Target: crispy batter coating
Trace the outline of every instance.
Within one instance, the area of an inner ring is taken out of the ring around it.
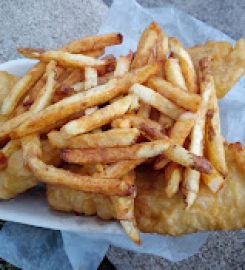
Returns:
[[[200,187],[200,191],[196,201],[190,209],[186,210],[183,198],[181,192],[169,199],[166,194],[164,180],[162,172],[141,168],[137,170],[137,179],[136,183],[138,192],[135,202],[136,221],[139,228],[142,232],[147,232],[174,235],[180,235],[197,231],[214,230],[230,230],[239,229],[245,226],[245,178],[244,169],[245,157],[241,161],[241,156],[245,151],[240,144],[226,144],[226,156],[229,170],[229,174],[226,180],[224,188],[216,194],[213,194],[203,183]],[[73,191],[60,187],[48,186],[48,190],[47,195],[50,206],[54,209],[61,211],[75,212],[87,215],[97,215],[104,219],[108,219],[115,218],[115,212],[108,197],[100,195],[99,196],[78,191]],[[240,154],[240,158],[239,163],[237,160],[237,150]]]
[[[245,157],[243,162],[238,163],[234,154],[234,146],[226,146],[226,156],[229,170],[229,174],[224,185],[224,188],[214,195],[204,184],[200,186],[200,191],[194,204],[190,209],[186,209],[182,195],[180,192],[170,199],[165,194],[165,185],[162,174],[158,172],[138,171],[137,180],[138,195],[135,203],[136,217],[138,226],[141,231],[151,233],[167,234],[176,236],[199,231],[214,230],[232,230],[239,229],[245,226],[245,175],[241,165],[245,163]]]

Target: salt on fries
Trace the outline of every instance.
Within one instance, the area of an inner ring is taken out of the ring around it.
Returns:
[[[232,45],[209,43],[204,49],[199,46],[189,49],[185,48],[176,38],[168,37],[154,21],[143,31],[135,53],[131,51],[127,55],[116,58],[112,55],[104,55],[106,47],[122,43],[122,34],[114,33],[88,37],[73,41],[56,50],[50,50],[27,48],[19,48],[18,51],[23,55],[40,61],[22,77],[18,79],[10,75],[0,74],[7,83],[2,85],[0,127],[0,198],[8,199],[34,186],[39,181],[47,184],[47,196],[49,204],[57,210],[74,211],[89,215],[97,215],[105,219],[118,219],[128,236],[136,243],[140,243],[135,204],[138,165],[153,166],[154,173],[161,174],[164,180],[166,196],[173,198],[182,192],[185,196],[186,210],[190,212],[198,196],[200,181],[215,194],[223,187],[229,169],[226,163],[224,143],[221,133],[218,104],[215,86],[220,77],[220,59],[228,55],[232,50]],[[20,156],[21,162],[17,170],[14,166],[13,160]],[[219,48],[225,45],[227,50],[218,56]],[[214,71],[214,59],[218,59],[218,71]],[[239,155],[234,153],[234,159],[243,164]],[[235,52],[229,56],[237,61],[238,57]],[[13,180],[12,173],[16,174],[16,184]],[[235,153],[239,147],[232,146]],[[241,40],[237,47],[243,47]],[[1,175],[6,176],[2,182]]]

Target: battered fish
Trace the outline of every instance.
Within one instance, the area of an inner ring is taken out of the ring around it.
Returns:
[[[197,200],[191,208],[186,210],[181,191],[172,198],[167,198],[165,191],[165,185],[162,172],[150,170],[143,168],[137,170],[137,179],[136,183],[138,190],[138,194],[135,201],[135,211],[138,228],[143,232],[165,234],[173,235],[177,236],[198,231],[213,230],[232,230],[239,229],[245,226],[245,173],[244,169],[245,159],[245,150],[241,148],[241,145],[234,144],[226,145],[226,156],[229,170],[229,174],[223,189],[216,194],[211,193],[205,185],[201,185]],[[95,195],[77,191],[70,190],[62,187],[48,186],[47,197],[50,205],[53,209],[61,211],[75,212],[87,215],[97,215],[104,219],[108,219],[115,218],[115,212],[110,201],[109,197],[101,195]]]

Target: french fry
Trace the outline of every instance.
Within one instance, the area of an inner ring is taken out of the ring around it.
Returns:
[[[89,51],[93,51],[101,49],[104,49],[104,47],[120,44],[121,44],[123,40],[123,36],[119,33],[108,33],[110,34],[106,34],[94,36],[90,36],[77,40],[71,42],[62,47],[61,51],[62,50],[73,53],[80,53]]]
[[[150,105],[143,102],[141,102],[138,110],[137,115],[138,115],[145,118],[149,118],[151,110],[151,106]]]
[[[222,175],[217,171],[214,171],[214,172],[208,175],[208,174],[201,173],[201,178],[202,180],[205,184],[213,193],[217,193],[224,185],[224,179]]]
[[[102,193],[108,195],[129,196],[134,194],[135,190],[134,186],[121,181],[117,179],[107,178],[96,178],[88,176],[82,176],[63,169],[59,169],[47,164],[40,160],[39,156],[41,156],[41,149],[39,137],[35,135],[30,135],[22,139],[23,157],[26,163],[29,168],[38,179],[46,183],[51,184],[65,186],[72,189],[79,190],[87,192],[91,192]]]
[[[113,196],[110,198],[113,204],[115,211],[116,218],[120,220],[133,220],[134,218],[134,198],[133,196],[129,197],[123,197]],[[123,176],[121,180],[129,184],[134,185],[135,181],[135,173],[134,171],[130,171],[130,172]]]
[[[113,72],[109,72],[107,73],[102,76],[98,77],[98,85],[105,84],[111,79],[114,77],[114,72],[112,71]]]
[[[179,185],[181,181],[182,177],[182,171],[181,166],[180,166],[177,164],[172,162],[168,164],[164,172],[164,176],[165,180],[167,183],[165,190],[166,190],[166,194],[168,197],[169,198],[173,197],[178,191],[179,189]]]
[[[138,44],[137,50],[132,63],[131,66],[132,69],[138,68],[143,66],[148,63],[149,57],[151,53],[151,51],[155,45],[159,34],[161,30],[160,29],[158,25],[154,22],[153,22],[146,28],[142,34]]]
[[[82,53],[85,55],[91,57],[98,58],[102,56],[103,54],[104,56],[105,50],[106,49],[102,48],[101,49],[86,51]]]
[[[91,107],[86,109],[85,108],[84,115],[89,115],[97,111],[99,108],[98,106],[93,106],[95,107]]]
[[[30,111],[35,112],[33,113],[38,112],[47,106],[51,103],[51,100],[55,90],[55,77],[56,63],[55,61],[51,61],[47,66],[46,71],[47,81],[45,86],[40,91],[36,100],[33,104],[30,109]]]
[[[196,116],[197,115],[189,112],[185,112],[179,117],[175,123],[170,131],[169,136],[171,140],[177,144],[182,146],[184,143],[187,137],[190,133],[195,123]],[[161,156],[158,158],[154,164],[154,169],[158,169],[156,170],[162,169],[168,164],[169,160],[166,159],[166,155]]]
[[[191,168],[195,170],[209,174],[215,171],[215,170],[211,163],[203,157],[194,154],[179,145],[174,143],[171,139],[160,132],[156,129],[150,127],[145,123],[143,123],[139,128],[143,135],[147,137],[148,139],[156,142],[156,144],[158,140],[162,140],[169,143],[169,147],[163,152],[165,157],[170,160],[179,164],[185,167]],[[169,162],[167,161],[165,165]]]
[[[97,176],[103,177],[107,178],[109,177],[116,178],[120,178],[122,177],[130,171],[132,170],[140,164],[144,162],[146,160],[144,159],[140,159],[136,160],[132,160],[120,161],[112,164],[106,165],[104,165],[104,169],[103,172],[94,175]]]
[[[150,76],[155,74],[158,70],[158,65],[148,65],[141,68],[133,71],[118,79],[113,79],[106,84],[98,86],[89,90],[85,93],[79,93],[70,97],[64,99],[60,101],[55,104],[49,106],[40,112],[35,114],[28,118],[28,120],[17,128],[12,133],[13,138],[17,138],[22,137],[29,134],[37,132],[41,132],[47,130],[47,126],[50,126],[59,121],[66,119],[66,118],[82,111],[87,108],[102,104],[112,99],[121,94],[126,93],[131,85],[136,82],[142,83],[146,81]],[[64,110],[63,108],[67,108]]]
[[[140,245],[141,241],[140,240],[140,234],[139,229],[138,229],[135,221],[121,220],[120,222],[127,235],[129,236],[129,238],[133,240],[133,242],[137,244],[138,245]]]
[[[129,70],[131,62],[133,57],[133,52],[132,54],[131,50],[127,56],[120,56],[117,61],[116,66],[114,73],[115,78],[116,77],[119,77],[125,75]]]
[[[42,75],[45,69],[46,65],[45,63],[38,63],[26,73],[23,77],[18,80],[11,90],[9,94],[5,98],[2,104],[1,111],[2,114],[8,114],[12,113],[20,100],[26,93],[36,82]]]
[[[213,91],[211,95],[210,102],[209,110],[207,114],[205,139],[207,156],[210,161],[217,170],[219,172],[224,176],[226,176],[228,172],[227,166],[226,164],[224,146],[223,139],[221,135],[220,120],[219,115],[219,111],[216,94],[215,89],[216,88],[212,88]]]
[[[74,54],[63,51],[44,51],[39,49],[25,48],[19,48],[18,51],[20,53],[26,57],[33,59],[38,59],[45,62],[48,62],[53,60],[58,62],[59,65],[66,67],[85,68],[83,67],[90,66],[96,67],[98,66],[107,65],[109,61],[103,60],[101,60],[81,54]]]
[[[158,76],[163,77],[165,76],[164,65],[165,62],[167,57],[168,51],[168,38],[165,33],[164,33],[161,31],[158,37],[156,44],[156,61],[161,64],[161,69],[158,75]]]
[[[104,194],[108,195],[127,196],[134,194],[134,186],[126,184],[126,183],[121,181],[117,179],[107,178],[97,178],[89,176],[84,176],[70,172],[60,168],[56,168],[50,165],[47,165],[39,159],[34,157],[29,160],[28,165],[36,177],[41,181],[50,184],[59,185],[67,187],[71,189],[80,190],[86,192],[91,192]]]
[[[155,62],[155,58],[154,49],[151,49],[148,60],[148,62],[146,63],[150,64],[154,64]]]
[[[164,68],[166,80],[173,84],[175,86],[183,89],[187,91],[188,90],[179,64],[179,60],[175,58],[171,57],[166,60]]]
[[[2,140],[9,137],[11,132],[22,123],[26,120],[30,118],[31,114],[29,111],[27,111],[10,119],[1,124],[0,129],[0,140]]]
[[[208,110],[209,100],[213,90],[214,84],[213,79],[209,71],[209,62],[207,58],[201,60],[199,65],[200,69],[200,85],[201,95],[202,99],[199,111],[198,110],[197,115],[196,122],[193,128],[191,135],[191,140],[189,148],[190,152],[202,156],[203,154],[203,147],[205,122],[206,114]],[[183,187],[183,191],[186,197],[187,208],[190,208],[195,201],[199,190],[200,172],[187,168],[185,172],[184,182]]]
[[[190,111],[195,112],[198,110],[200,103],[201,99],[199,95],[194,93],[188,92],[180,88],[175,86],[169,82],[159,77],[154,77],[150,78],[147,84],[148,86],[156,91],[162,95],[166,98],[183,108]]]
[[[102,76],[106,74],[106,73],[113,72],[115,70],[116,64],[116,59],[114,55],[110,54],[107,55],[100,60],[104,60],[106,63],[106,65],[97,66],[96,68],[98,73],[98,76]]]
[[[116,101],[109,105],[96,111],[90,115],[84,116],[79,119],[71,121],[62,127],[61,132],[67,136],[72,136],[88,132],[92,130],[100,127],[110,122],[114,119],[123,115],[128,112],[132,110],[137,109],[138,105],[138,99],[136,95],[129,95],[124,97],[117,101]]]
[[[173,53],[174,57],[178,59],[183,75],[185,79],[185,82],[189,91],[193,93],[198,93],[198,90],[197,77],[193,62],[188,52],[182,46],[179,41],[175,38],[171,38],[169,39],[170,51]]]
[[[78,82],[76,83],[69,88],[73,89],[73,91],[78,92],[84,91],[85,89],[85,82]]]
[[[114,129],[98,133],[92,134],[85,134],[69,138],[69,140],[62,136],[62,133],[57,131],[53,131],[48,134],[48,138],[51,145],[58,148],[80,148],[103,147],[112,147],[125,146],[133,144],[137,139],[140,134],[139,133],[138,129],[134,128],[117,128],[119,129]]]
[[[134,145],[126,147],[108,148],[98,148],[76,149],[65,149],[61,150],[61,155],[62,159],[68,162],[73,163],[81,164],[100,163],[111,163],[124,160],[131,160],[148,158],[157,156],[164,152],[167,153],[167,157],[171,160],[183,166],[192,168],[201,172],[209,174],[213,171],[213,167],[205,158],[191,153],[182,147],[178,145],[173,143],[166,137],[163,139]]]
[[[157,141],[139,144],[132,145],[127,147],[107,148],[98,148],[76,149],[61,149],[61,155],[62,159],[68,162],[73,163],[81,164],[102,163],[111,163],[124,160],[132,160],[153,157],[158,155],[164,152],[169,147],[169,143],[166,139],[161,141]]]
[[[134,84],[130,89],[130,92],[136,94],[140,99],[142,101],[145,103],[150,105],[173,119],[177,119],[184,111],[184,110],[173,103],[158,93],[151,89],[137,83],[138,84]]]
[[[166,34],[161,31],[159,34],[156,44],[156,60],[160,62],[165,62],[167,57],[168,49],[168,38]]]
[[[97,86],[97,78],[98,80],[97,70],[94,68],[90,67],[86,67],[85,70],[85,78],[84,89],[87,90],[90,88]]]
[[[142,125],[143,124],[147,125],[150,129],[155,129],[159,132],[162,133],[163,130],[162,125],[150,119],[137,115],[131,115],[129,114],[117,119],[112,122],[112,127],[116,128],[120,128],[122,127],[121,124],[123,120],[127,121],[127,127],[133,127],[139,129]]]
[[[159,118],[158,122],[162,125],[162,127],[167,129],[171,127],[173,124],[174,122],[175,121],[166,115],[162,113],[161,112]]]

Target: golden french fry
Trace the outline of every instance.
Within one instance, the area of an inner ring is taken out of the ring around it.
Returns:
[[[108,165],[104,165],[104,169],[103,172],[96,174],[95,175],[95,176],[106,177],[118,178],[122,177],[130,171],[145,161],[145,159],[139,159],[135,160],[129,160],[121,161]]]
[[[115,213],[116,218],[120,220],[131,220],[131,222],[134,218],[134,197],[124,197],[112,196],[110,198],[112,202]],[[129,173],[122,177],[121,181],[123,181],[129,184],[134,185],[135,181],[135,175],[134,171],[130,171]]]
[[[202,181],[207,185],[210,190],[214,193],[218,192],[222,187],[223,189],[224,183],[224,179],[222,175],[216,171],[208,175],[209,174],[206,174],[202,173],[201,176]]]
[[[130,92],[135,94],[145,103],[150,105],[173,119],[176,119],[185,111],[161,95],[150,88],[146,87],[137,83],[130,88]]]
[[[156,60],[160,62],[165,62],[166,58],[167,58],[168,48],[168,37],[161,31],[159,34],[156,45]]]
[[[187,137],[190,133],[195,123],[197,115],[189,112],[186,112],[181,115],[173,126],[173,127],[170,131],[169,137],[176,143],[180,145],[183,145]]]
[[[120,222],[124,230],[131,240],[138,245],[140,245],[141,241],[140,240],[140,234],[139,229],[138,229],[135,221],[121,220]]]
[[[81,52],[85,55],[91,57],[98,58],[102,56],[103,54],[104,56],[105,50],[104,48],[100,48],[102,49],[92,50]]]
[[[37,135],[30,135],[22,139],[23,158],[26,163],[28,167],[38,179],[46,183],[58,185],[65,186],[72,189],[85,191],[86,192],[90,192],[103,193],[107,195],[129,196],[134,194],[135,190],[134,186],[121,181],[117,179],[107,178],[96,178],[88,176],[82,176],[63,169],[59,169],[54,167],[50,165],[45,164],[39,157],[41,154],[41,146],[39,138]]]
[[[226,176],[228,172],[228,169],[226,164],[223,138],[221,134],[220,122],[219,111],[215,89],[216,88],[212,88],[213,92],[211,94],[209,109],[208,114],[207,112],[206,127],[205,139],[206,147],[206,151],[207,157],[216,169],[219,172],[224,176]]]
[[[93,106],[95,107],[91,107],[86,109],[85,108],[84,115],[89,115],[97,111],[99,108],[98,106]]]
[[[175,123],[170,131],[169,136],[171,140],[179,145],[183,145],[187,137],[190,133],[195,123],[196,116],[197,115],[189,112],[185,112],[179,117]],[[164,154],[161,158],[161,156],[155,161],[154,165],[154,169],[158,170],[163,168],[167,165],[169,161]]]
[[[185,90],[175,86],[169,82],[159,77],[153,77],[149,79],[148,83],[147,83],[149,87],[153,89],[162,95],[166,98],[180,106],[185,109],[190,111],[195,112],[198,110],[200,103],[201,97],[197,94],[193,93],[185,91]]]
[[[198,171],[207,173],[208,174],[215,171],[215,170],[211,163],[203,157],[201,156],[196,155],[190,152],[181,146],[175,143],[168,137],[161,132],[160,132],[152,127],[147,126],[147,123],[142,123],[139,128],[143,135],[149,139],[156,142],[158,142],[154,140],[161,140],[165,141],[169,143],[169,147],[163,152],[165,157],[170,160],[175,162],[185,167],[191,168]],[[169,161],[165,161],[167,162],[163,165],[165,166]]]
[[[192,168],[201,172],[207,173],[207,174],[211,173],[214,169],[212,165],[205,158],[191,153],[179,145],[172,143],[167,137],[163,138],[164,139],[134,145],[126,147],[108,148],[98,148],[76,149],[65,149],[61,150],[61,155],[62,159],[68,162],[80,164],[87,163],[111,163],[124,160],[130,160],[143,159],[158,156],[164,152],[169,159],[183,166]]]
[[[108,33],[110,34],[105,34],[101,35],[84,37],[84,38],[77,40],[71,42],[62,47],[61,51],[62,50],[73,53],[80,53],[84,52],[87,53],[87,51],[92,51],[102,49],[105,47],[114,45],[121,44],[123,40],[123,38],[122,34],[118,33]]]
[[[182,178],[182,171],[181,166],[178,165],[178,164],[171,162],[167,165],[164,174],[165,181],[167,182],[167,185],[165,189],[167,197],[170,198],[172,197],[178,192],[180,183]]]
[[[159,34],[160,33],[160,29],[158,25],[154,22],[153,22],[146,28],[142,34],[138,44],[137,50],[132,63],[131,66],[132,70],[133,69],[144,66],[144,65],[148,63],[148,60],[151,53],[151,51],[155,45]]]
[[[119,77],[125,75],[129,70],[131,62],[133,57],[133,52],[132,54],[131,50],[127,56],[120,56],[117,61],[116,66],[114,73],[115,78],[116,77]]]
[[[90,67],[86,67],[85,70],[85,78],[84,89],[87,90],[90,88],[95,87],[97,85],[97,81],[98,77],[97,70],[94,68]]]
[[[48,62],[52,60],[57,61],[59,65],[67,67],[83,68],[87,66],[92,66],[94,67],[108,64],[108,61],[104,60],[101,60],[81,54],[74,54],[63,51],[43,51],[39,49],[25,48],[19,48],[18,51],[20,53],[26,57],[33,59],[38,59],[45,62]]]
[[[54,61],[52,61],[48,63],[46,70],[47,81],[45,86],[42,88],[37,97],[37,98],[33,104],[30,109],[30,111],[35,112],[33,113],[38,112],[46,107],[51,103],[52,97],[54,93],[55,89],[55,78],[56,62]]]
[[[114,72],[109,72],[103,75],[98,78],[98,85],[106,84],[108,81],[114,77]]]
[[[151,129],[157,130],[158,132],[162,133],[163,129],[163,127],[158,123],[150,119],[137,115],[132,115],[129,114],[117,119],[112,122],[112,127],[116,128],[120,128],[122,127],[121,125],[122,121],[126,121],[126,123],[127,127],[131,127],[131,126],[138,129],[144,124],[148,126]]]
[[[114,129],[106,131],[93,134],[85,134],[69,138],[69,140],[65,137],[63,137],[61,132],[56,131],[52,131],[48,134],[48,138],[51,145],[58,148],[80,148],[103,147],[109,147],[126,146],[135,143],[140,134],[137,128],[119,128],[118,129]]]
[[[161,141],[156,141],[139,144],[134,145],[125,147],[105,148],[98,148],[76,149],[61,149],[61,155],[62,159],[68,162],[73,163],[83,164],[88,163],[111,163],[124,160],[133,160],[137,159],[153,157],[158,155],[164,152],[169,147],[169,143],[166,139]]]
[[[9,137],[11,132],[17,127],[31,116],[31,112],[27,111],[10,119],[1,124],[0,129],[0,140],[2,140]]]
[[[119,117],[132,110],[137,109],[138,105],[138,99],[136,95],[128,95],[113,103],[105,107],[100,109],[89,115],[84,116],[79,119],[71,121],[62,127],[61,132],[68,136],[72,136],[88,132],[92,130],[100,127],[110,122],[116,118]]]
[[[40,112],[35,114],[30,117],[12,133],[13,138],[22,137],[29,134],[37,132],[41,132],[47,130],[47,126],[56,125],[54,124],[66,118],[80,112],[89,107],[92,107],[106,102],[121,94],[126,93],[131,85],[136,82],[142,83],[146,81],[150,76],[155,74],[158,70],[158,65],[148,65],[141,68],[137,69],[131,72],[120,78],[110,80],[107,84],[98,86],[86,91],[86,93],[79,93],[70,97],[64,99],[60,101],[55,104],[49,106]],[[67,108],[64,110],[63,108]]]
[[[197,116],[196,121],[191,134],[191,140],[189,148],[190,152],[199,155],[203,156],[203,151],[205,120],[208,109],[209,101],[213,90],[214,84],[213,78],[210,74],[209,58],[205,58],[200,61],[199,67],[200,65],[200,85],[201,95],[202,99],[199,111],[197,112]],[[200,172],[195,171],[189,168],[187,168],[185,172],[184,182],[183,186],[183,190],[186,197],[187,208],[192,206],[197,196],[199,189],[200,176]]]
[[[154,64],[156,62],[155,58],[154,49],[151,49],[149,56],[148,62],[146,63],[150,64]]]
[[[47,165],[39,159],[34,157],[29,160],[28,165],[34,174],[39,180],[49,184],[61,185],[73,189],[88,192],[100,193],[108,195],[127,196],[134,194],[134,186],[126,184],[126,183],[121,181],[117,179],[107,178],[97,178],[89,176],[84,176],[70,172],[60,168],[56,168],[50,165]]]
[[[13,87],[8,95],[7,95],[3,101],[1,109],[1,113],[4,114],[9,114],[13,112],[19,101],[34,84],[42,75],[45,69],[46,65],[45,63],[38,63],[26,73],[23,77],[19,79]]]
[[[167,129],[171,127],[173,124],[174,122],[175,121],[166,115],[162,113],[161,112],[159,118],[158,122],[162,125],[162,127]]]
[[[37,98],[37,97],[45,85],[46,83],[46,74],[43,74],[39,80],[38,80],[34,86],[30,88],[30,89],[23,100],[16,108],[14,112],[14,114],[15,116],[21,114],[30,108],[30,107],[34,102]],[[55,75],[55,81],[56,79],[55,85],[55,89],[59,88],[60,86],[60,81],[61,81],[68,76],[68,71],[63,68],[56,66]],[[70,70],[69,73],[70,75]]]
[[[166,80],[173,84],[175,86],[181,88],[185,90],[188,90],[179,64],[179,60],[175,58],[171,57],[166,60],[164,68]]]
[[[143,102],[141,102],[137,113],[138,116],[146,118],[149,118],[151,111],[151,107],[150,105]]]
[[[198,91],[197,77],[193,62],[188,52],[187,52],[176,38],[170,38],[169,40],[170,50],[173,54],[175,58],[179,60],[180,65],[187,87],[190,92],[197,93]]]

